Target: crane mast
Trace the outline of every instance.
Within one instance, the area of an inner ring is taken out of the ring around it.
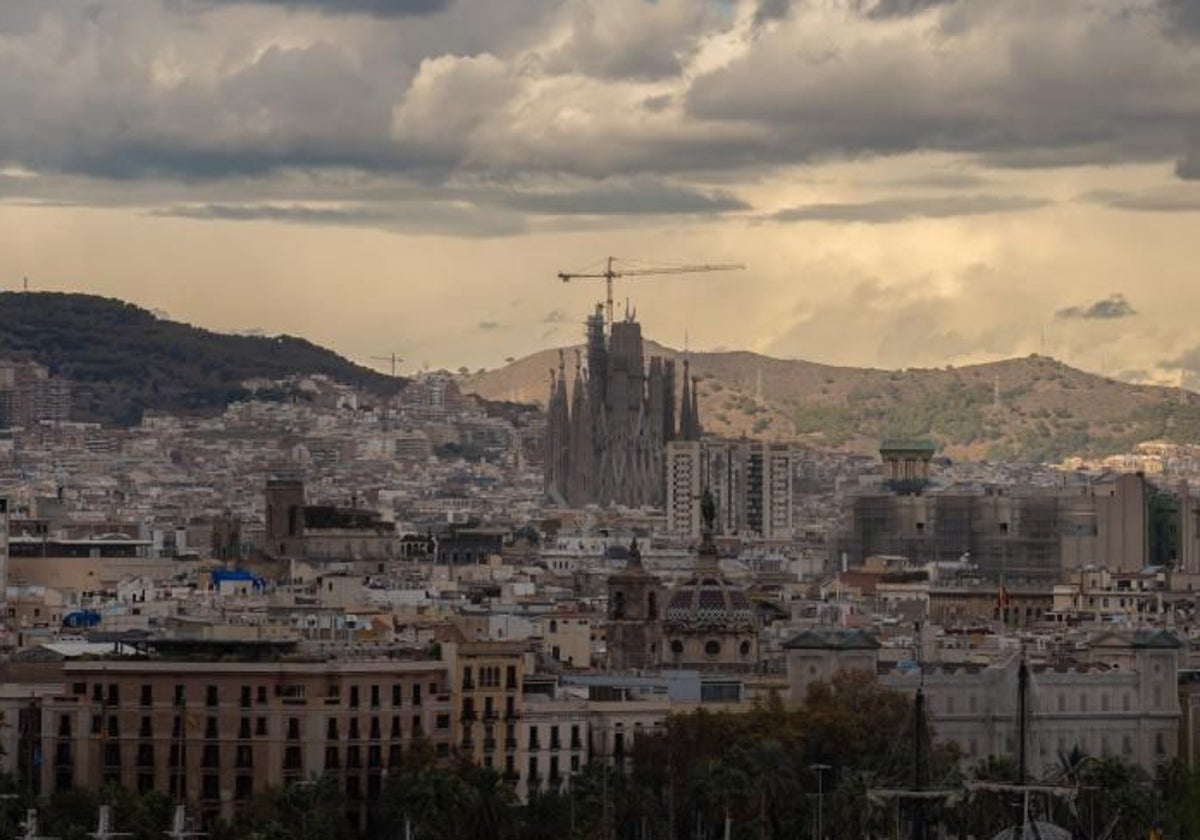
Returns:
[[[614,304],[613,281],[618,278],[665,275],[700,273],[746,269],[746,265],[738,263],[730,263],[670,265],[643,267],[631,265],[627,267],[618,264],[623,261],[611,256],[606,259],[604,270],[588,272],[559,272],[557,276],[563,283],[583,279],[604,279],[606,287],[606,313],[607,323],[610,330],[614,321]]]

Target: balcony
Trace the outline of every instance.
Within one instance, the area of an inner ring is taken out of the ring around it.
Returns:
[[[540,751],[541,747],[540,743],[537,741],[531,741],[529,745],[529,752],[536,752]]]
[[[473,750],[475,743],[473,739],[468,737],[463,739],[460,744],[460,748],[464,750]]]
[[[515,752],[517,749],[517,743],[515,739],[509,739],[505,741],[505,751],[511,753]]]
[[[495,751],[497,746],[497,742],[495,738],[485,738],[483,741],[483,749],[487,752],[491,752]]]
[[[484,722],[494,722],[498,720],[499,716],[495,709],[488,709],[484,711],[483,718]]]

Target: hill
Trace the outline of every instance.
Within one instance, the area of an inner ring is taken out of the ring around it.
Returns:
[[[72,381],[72,415],[75,420],[121,425],[137,424],[146,409],[179,413],[214,412],[247,394],[241,383],[254,378],[278,379],[297,374],[322,374],[380,395],[391,395],[402,389],[406,381],[377,373],[303,339],[288,336],[261,337],[220,334],[158,317],[146,310],[117,300],[82,294],[44,293],[0,293],[0,359],[33,360]]]
[[[890,370],[842,367],[773,358],[747,352],[691,353],[693,375],[698,376],[701,414],[705,429],[719,435],[780,439],[798,438],[816,446],[872,452],[883,437],[930,437],[952,458],[1058,461],[1069,455],[1100,455],[1124,451],[1139,442],[1158,439],[1200,445],[1200,395],[1178,389],[1134,385],[1086,373],[1041,355],[958,368]],[[487,397],[546,404],[549,368],[557,366],[558,350],[549,350],[516,361],[506,367],[465,378],[461,389]],[[646,342],[646,353],[681,359],[680,352]],[[569,360],[575,348],[567,348]]]

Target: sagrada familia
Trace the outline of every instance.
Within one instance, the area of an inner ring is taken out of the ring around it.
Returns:
[[[559,370],[551,373],[544,475],[547,498],[558,504],[577,507],[589,504],[661,507],[665,502],[665,455],[667,443],[673,440],[699,440],[701,433],[695,381],[691,378],[687,358],[683,363],[682,386],[676,426],[676,369],[674,360],[653,356],[645,366],[641,326],[632,315],[612,324],[606,336],[604,310],[600,305],[587,320],[586,368],[577,352],[573,387],[568,398],[565,362],[560,352]]]

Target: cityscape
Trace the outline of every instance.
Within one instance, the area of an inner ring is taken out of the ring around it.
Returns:
[[[1200,837],[1200,354],[1194,286],[1200,8],[1188,0],[1012,0],[97,0],[0,4],[0,566],[0,837],[295,840],[1172,840]]]

